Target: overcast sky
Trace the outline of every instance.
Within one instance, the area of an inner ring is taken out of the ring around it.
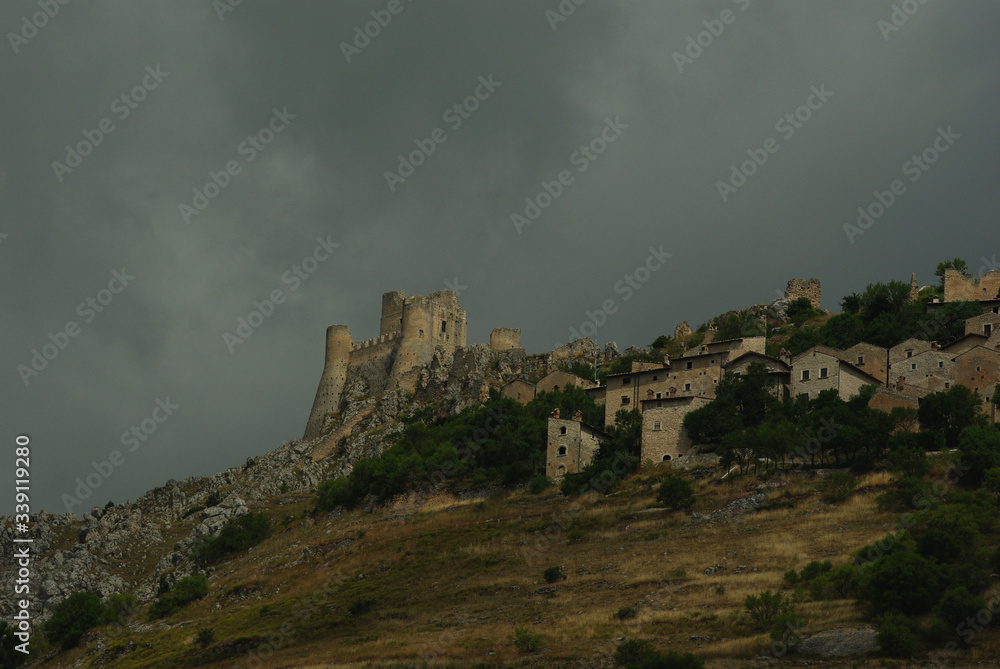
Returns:
[[[1000,80],[1000,4],[991,0],[891,4],[885,0],[658,2],[599,1],[307,2],[200,0],[49,2],[6,0],[0,6],[0,116],[0,243],[3,443],[30,434],[32,511],[65,512],[64,498],[116,449],[124,457],[76,511],[134,497],[169,480],[214,473],[302,435],[323,364],[325,327],[348,323],[356,340],[378,335],[381,293],[457,289],[469,323],[469,343],[486,342],[492,327],[519,327],[528,352],[545,352],[583,328],[600,342],[646,345],[684,319],[694,326],[721,312],[776,298],[790,277],[819,277],[826,309],[871,281],[917,278],[931,284],[937,261],[959,255],[975,270],[1000,255],[997,235]],[[236,341],[238,319],[250,316],[256,299],[269,315]],[[6,448],[2,485],[12,487],[13,448]],[[859,206],[881,215],[855,230]],[[613,315],[595,314],[610,299]]]

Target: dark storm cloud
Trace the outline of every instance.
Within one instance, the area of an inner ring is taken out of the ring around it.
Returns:
[[[401,2],[377,36],[345,58],[344,49],[390,2],[285,3],[244,1],[221,16],[213,1],[67,3],[15,51],[10,39],[40,10],[37,2],[17,0],[0,7],[3,134],[0,139],[0,271],[3,275],[4,442],[23,431],[32,435],[34,509],[63,510],[60,497],[117,448],[127,457],[84,506],[132,497],[171,478],[213,473],[301,435],[322,363],[324,328],[346,322],[358,340],[376,335],[381,292],[397,289],[422,294],[459,285],[473,341],[484,342],[495,325],[521,327],[529,351],[547,350],[612,298],[618,308],[596,332],[600,343],[645,344],[683,319],[696,324],[724,310],[771,300],[792,276],[821,278],[827,308],[869,281],[917,276],[926,283],[939,259],[961,255],[974,267],[995,253],[995,168],[999,7],[989,2],[901,3],[892,31],[893,3],[721,1],[712,3],[586,2],[558,21],[559,2]],[[232,354],[222,336],[276,289],[287,298]],[[907,189],[853,244],[843,228],[898,178]],[[17,370],[72,321],[80,330],[26,386]],[[949,126],[960,138],[914,182],[901,170]],[[772,138],[778,147],[724,202],[717,185]],[[115,126],[70,173],[51,167],[106,120]],[[434,136],[446,138],[391,190],[385,174]],[[620,287],[660,247],[672,256],[627,294]],[[831,93],[798,126],[776,125],[822,87]],[[512,219],[544,192],[552,200],[520,234]],[[340,244],[310,273],[297,270],[321,242]],[[120,436],[144,422],[156,430],[131,453]],[[205,188],[215,195],[186,222],[180,204],[194,207]],[[107,291],[114,270],[135,275],[118,293]],[[445,113],[471,96],[474,111]],[[111,296],[99,312],[86,301]],[[596,141],[613,125],[615,141]],[[587,159],[584,145],[604,150]],[[563,171],[573,180],[555,188]]]

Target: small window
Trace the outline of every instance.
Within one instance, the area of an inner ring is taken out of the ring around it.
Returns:
[[[629,377],[626,377],[622,379],[622,385],[624,386],[629,385],[630,379]]]
[[[686,363],[686,368],[687,370],[691,370],[693,367],[693,362],[690,362],[690,361]]]
[[[823,367],[825,368],[820,368],[819,373],[819,378],[824,379],[828,377],[828,368]]]
[[[421,328],[418,332],[418,336],[419,338],[423,338],[424,336],[424,330],[422,329]]]
[[[912,350],[907,350],[906,353],[907,353],[906,357],[908,358],[912,357]]]
[[[658,409],[659,408],[662,408],[662,401],[657,401],[656,405]]]
[[[945,389],[948,389],[950,387],[950,383],[946,382],[944,385]]]
[[[864,364],[864,356],[858,356],[857,359],[857,365],[859,365],[859,366]]]
[[[690,383],[686,383],[684,386],[684,390],[686,391],[690,391],[691,389],[691,385]]]
[[[656,375],[655,374],[652,378],[653,381],[657,381],[658,380],[658,376]]]
[[[911,365],[910,369],[912,370],[916,370],[917,365],[915,363],[911,363]]]
[[[981,366],[977,366],[976,369],[977,372],[981,371]]]
[[[667,454],[666,454],[662,457],[662,461],[670,461],[671,459],[671,455]]]
[[[622,402],[621,400],[622,405],[628,405],[630,402],[630,398],[627,396],[622,396]]]
[[[734,371],[734,376],[737,377],[741,376],[742,373],[740,371],[736,371],[735,373]]]
[[[565,435],[567,433],[567,429],[565,426],[561,426],[560,429],[560,433],[561,435]]]
[[[802,381],[806,381],[810,379],[810,370],[802,370],[801,375],[801,379]]]
[[[943,361],[939,361],[939,368],[943,368]]]
[[[558,449],[558,453],[557,451],[558,456],[565,456],[567,453],[567,447],[561,445]]]
[[[992,328],[992,324],[986,323],[988,324],[984,324],[984,335],[988,337],[991,335]]]
[[[657,392],[655,396],[657,399],[661,398],[661,393]],[[659,403],[658,404],[659,406]]]
[[[660,431],[661,427],[661,422],[659,421],[654,421],[653,428],[654,431]]]
[[[992,309],[993,313],[996,313],[994,314],[1000,313],[1000,306],[994,306]]]
[[[444,333],[448,330],[446,328],[447,324],[447,321],[442,321],[441,328],[441,332]]]

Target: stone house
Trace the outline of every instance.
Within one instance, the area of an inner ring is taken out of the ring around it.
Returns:
[[[501,390],[501,397],[512,399],[525,406],[534,399],[536,392],[534,384],[527,383],[526,381],[518,379],[511,382],[504,386]]]
[[[642,410],[641,461],[649,460],[656,462],[667,461],[690,454],[693,445],[683,425],[683,418],[687,413],[710,403],[711,399],[701,396],[690,395],[684,396],[673,394],[666,397],[645,399],[641,402]]]
[[[887,376],[889,365],[889,353],[887,349],[862,342],[841,352],[838,357],[867,373],[879,379],[882,384],[886,384],[889,380]]]
[[[747,352],[723,364],[723,374],[730,372],[737,376],[745,374],[752,363],[757,362],[764,364],[771,379],[771,385],[776,399],[781,400],[789,396],[790,389],[791,369],[790,365],[786,362],[777,358],[754,352]]]
[[[805,395],[812,399],[816,398],[821,391],[831,389],[836,390],[841,398],[845,400],[857,395],[863,385],[881,385],[878,378],[835,356],[814,347],[795,357],[792,361],[791,385],[790,392],[791,396]]]
[[[932,349],[932,343],[926,340],[917,338],[910,338],[890,348],[888,353],[890,370],[895,363],[909,358]]]
[[[981,409],[995,421],[997,417],[995,409],[990,401],[1000,378],[1000,351],[981,346],[977,346],[955,357],[956,368],[955,373],[955,382],[964,385],[980,394],[983,402]]]
[[[902,376],[905,380],[906,386],[916,386],[932,392],[941,392],[948,389],[955,381],[955,373],[954,354],[940,349],[936,342],[931,342],[931,349],[897,361],[890,366],[890,379],[897,381]]]
[[[600,441],[611,439],[604,431],[586,424],[582,420],[582,413],[577,411],[573,420],[561,419],[557,408],[548,420],[547,441],[546,476],[557,480],[568,474],[578,473],[592,461],[598,449]]]
[[[598,384],[568,372],[561,370],[557,370],[551,372],[538,381],[535,385],[535,393],[551,392],[565,389],[568,385],[572,385],[584,389],[598,386]]]
[[[978,334],[989,338],[995,333],[1000,333],[1000,313],[995,313],[991,311],[965,320],[965,335]]]

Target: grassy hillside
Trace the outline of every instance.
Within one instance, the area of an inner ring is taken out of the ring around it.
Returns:
[[[742,608],[745,597],[766,590],[786,590],[783,573],[817,559],[846,564],[852,550],[881,538],[897,517],[877,510],[874,497],[892,482],[889,473],[868,474],[848,500],[833,506],[821,500],[819,482],[795,475],[763,481],[748,476],[729,484],[710,484],[721,472],[693,480],[698,498],[692,514],[666,511],[655,504],[655,490],[665,471],[657,467],[629,477],[611,497],[592,493],[571,501],[552,488],[535,496],[521,491],[472,502],[443,497],[418,509],[400,504],[370,513],[359,511],[308,517],[314,499],[288,496],[265,509],[275,528],[265,543],[212,569],[209,595],[162,621],[149,623],[142,608],[124,625],[109,625],[87,635],[81,647],[59,654],[38,666],[185,667],[189,666],[346,667],[551,667],[610,666],[610,656],[622,639],[647,638],[660,650],[692,651],[711,667],[741,667],[773,648],[771,638],[756,632]],[[795,606],[806,621],[804,637],[824,629],[862,624],[862,608],[852,600],[810,601],[807,594]],[[989,627],[950,666],[968,666],[1000,656],[1000,635]],[[763,497],[760,510],[714,512],[755,494]],[[539,650],[520,650],[515,644],[516,628],[541,637]],[[560,566],[566,579],[546,583],[544,570]],[[202,648],[197,633],[211,628],[214,640]]]

